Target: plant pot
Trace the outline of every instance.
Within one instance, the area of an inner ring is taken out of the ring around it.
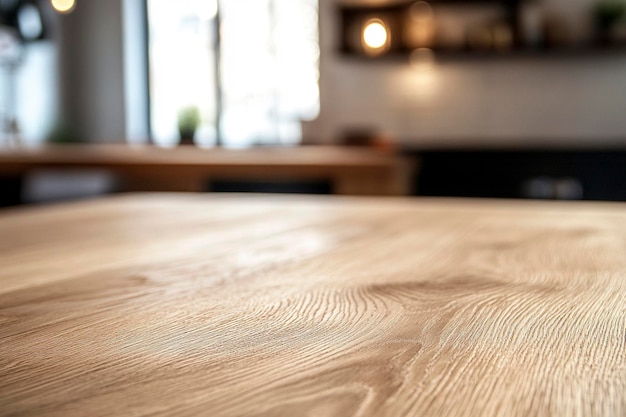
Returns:
[[[179,131],[180,141],[179,140],[179,145],[195,145],[194,136],[195,138],[195,131]]]

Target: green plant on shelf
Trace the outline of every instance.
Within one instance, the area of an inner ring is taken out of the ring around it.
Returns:
[[[77,144],[86,143],[86,141],[74,132],[75,131],[63,123],[59,122],[52,129],[49,133],[47,138],[47,142],[53,144],[61,145],[66,144]]]
[[[181,143],[186,144],[193,143],[195,133],[198,128],[200,124],[200,113],[198,108],[194,106],[190,106],[183,109],[179,112],[178,117],[178,128],[180,136]]]

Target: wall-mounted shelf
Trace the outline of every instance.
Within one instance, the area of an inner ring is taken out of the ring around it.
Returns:
[[[567,59],[608,58],[618,56],[626,56],[626,44],[600,45],[588,44],[577,46],[558,48],[519,48],[504,52],[492,51],[455,50],[437,49],[432,50],[435,60],[439,62],[485,60],[498,60],[503,59],[510,60],[521,59],[525,60],[532,59]],[[360,54],[347,50],[340,50],[341,55],[352,60],[375,63],[394,62],[409,62],[411,50],[401,50],[375,57]]]
[[[561,58],[596,57],[610,56],[626,52],[626,42],[598,42],[596,34],[581,42],[579,35],[575,37],[559,15],[542,15],[537,1],[529,0],[431,0],[427,1],[408,1],[381,6],[363,5],[342,5],[338,7],[341,38],[339,49],[340,55],[372,61],[396,61],[407,60],[414,51],[419,49],[427,51],[439,60],[470,59],[554,57]],[[378,25],[368,33],[369,25]]]

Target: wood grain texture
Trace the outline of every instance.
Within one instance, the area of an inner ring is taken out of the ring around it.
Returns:
[[[626,416],[626,205],[619,204],[484,202],[479,201],[268,197],[228,197],[150,195],[0,212],[0,416]]]

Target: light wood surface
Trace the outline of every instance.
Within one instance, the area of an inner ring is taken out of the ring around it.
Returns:
[[[626,416],[626,206],[622,204],[542,203],[435,200],[213,196],[191,195],[120,196],[108,200],[0,212],[0,416],[9,416],[493,416]]]
[[[109,170],[119,175],[127,191],[174,191],[205,192],[211,179],[248,180],[329,180],[335,193],[345,195],[410,195],[414,164],[396,154],[379,150],[331,146],[277,147],[240,149],[203,149],[192,146],[181,146],[173,148],[162,148],[151,146],[108,145],[81,145],[47,146],[32,148],[0,149],[0,175],[21,175],[39,169],[61,169],[66,170],[90,168]]]

